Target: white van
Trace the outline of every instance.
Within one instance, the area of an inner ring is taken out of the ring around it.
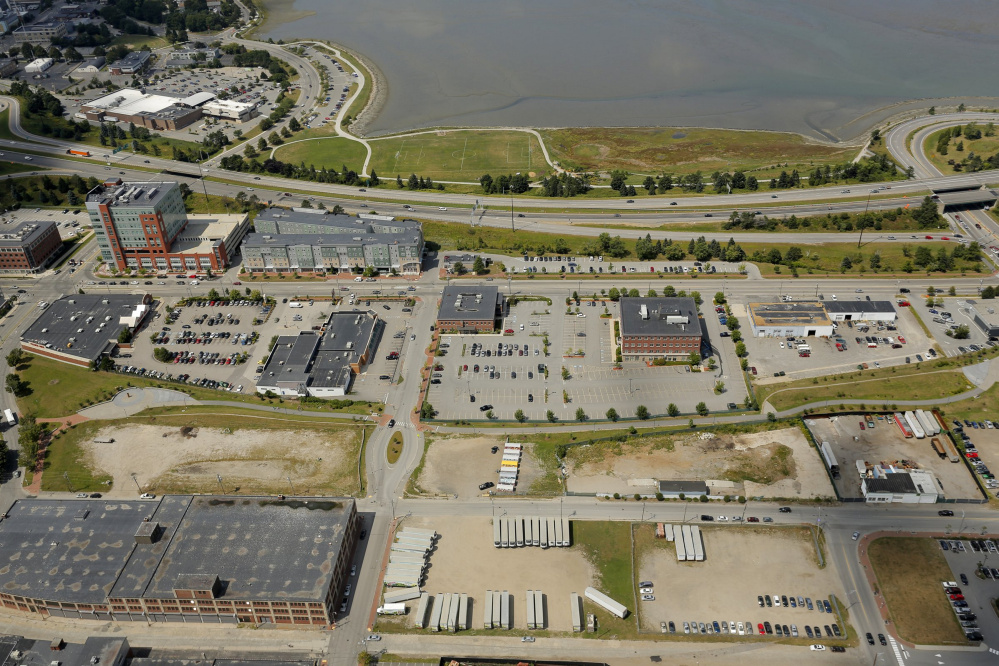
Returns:
[[[363,277],[359,276],[354,278],[354,282],[361,282],[363,281]]]
[[[288,304],[290,308],[302,308],[303,304],[300,302],[295,302],[293,301]]]

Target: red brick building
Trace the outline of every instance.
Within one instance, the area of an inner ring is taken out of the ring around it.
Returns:
[[[24,222],[16,226],[13,230],[0,233],[0,272],[13,272],[17,273],[36,272],[44,269],[51,258],[58,253],[62,244],[57,225],[51,221],[38,221],[36,222]]]
[[[622,298],[620,302],[621,310],[621,319],[620,323],[623,358],[633,360],[664,358],[668,360],[686,360],[692,352],[700,354],[702,341],[704,336],[696,305],[692,298]]]
[[[465,285],[453,285],[445,288],[441,300],[436,326],[441,332],[491,332],[499,328],[504,309],[504,298],[496,286]]]

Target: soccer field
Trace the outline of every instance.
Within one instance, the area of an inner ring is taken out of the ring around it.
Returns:
[[[539,175],[549,170],[536,136],[522,132],[460,130],[372,141],[373,156],[372,165],[382,179],[400,174],[404,180],[412,173],[437,180],[477,181],[482,174],[489,173],[494,176],[506,173],[532,173]]]

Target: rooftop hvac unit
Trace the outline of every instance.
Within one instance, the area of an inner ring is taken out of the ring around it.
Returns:
[[[641,304],[639,312],[641,319],[646,320],[649,318],[649,312],[646,304]]]

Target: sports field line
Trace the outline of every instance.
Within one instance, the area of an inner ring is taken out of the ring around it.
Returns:
[[[459,168],[459,172],[463,171],[463,164],[467,147],[467,142],[468,140],[466,136],[466,138],[463,147],[463,148],[460,165]]]

